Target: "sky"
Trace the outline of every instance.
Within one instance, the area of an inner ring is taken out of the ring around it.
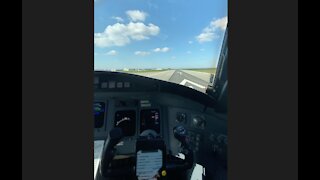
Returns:
[[[207,68],[216,67],[227,22],[227,0],[94,0],[94,66],[95,70],[107,70],[129,68],[129,69],[164,68],[180,69],[187,68]]]

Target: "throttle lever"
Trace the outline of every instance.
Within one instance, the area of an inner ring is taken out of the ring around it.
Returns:
[[[181,154],[182,152],[185,156],[184,163],[180,164],[181,163],[177,164],[173,163],[174,164],[168,164],[167,169],[170,170],[183,170],[190,169],[193,165],[194,158],[193,155],[193,151],[189,148],[187,136],[187,131],[183,126],[179,125],[173,128],[174,137],[181,143],[182,150]]]

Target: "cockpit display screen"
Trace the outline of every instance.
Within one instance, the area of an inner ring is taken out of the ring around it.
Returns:
[[[135,134],[136,124],[136,111],[134,110],[120,110],[122,111],[118,111],[115,113],[115,117],[114,126],[117,127],[121,128],[123,132],[124,136],[132,136]]]
[[[103,127],[105,117],[105,113],[106,109],[105,106],[105,102],[94,102],[94,114],[95,128],[99,128]]]
[[[141,133],[145,130],[150,129],[156,131],[158,133],[160,133],[160,114],[158,109],[143,109],[145,110],[141,110],[140,115],[140,133]]]

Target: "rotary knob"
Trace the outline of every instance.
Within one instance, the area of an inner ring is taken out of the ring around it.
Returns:
[[[187,117],[186,113],[177,113],[177,117],[176,118],[177,122],[181,123],[185,123],[187,118]]]
[[[195,116],[192,121],[193,121],[193,125],[196,127],[200,128],[204,128],[205,126],[205,119],[203,117],[199,116]]]

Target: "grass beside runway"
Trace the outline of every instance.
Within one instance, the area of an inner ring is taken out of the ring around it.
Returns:
[[[216,73],[216,68],[195,68],[193,69],[183,69],[185,70],[189,70],[194,71],[207,73],[214,74]]]

